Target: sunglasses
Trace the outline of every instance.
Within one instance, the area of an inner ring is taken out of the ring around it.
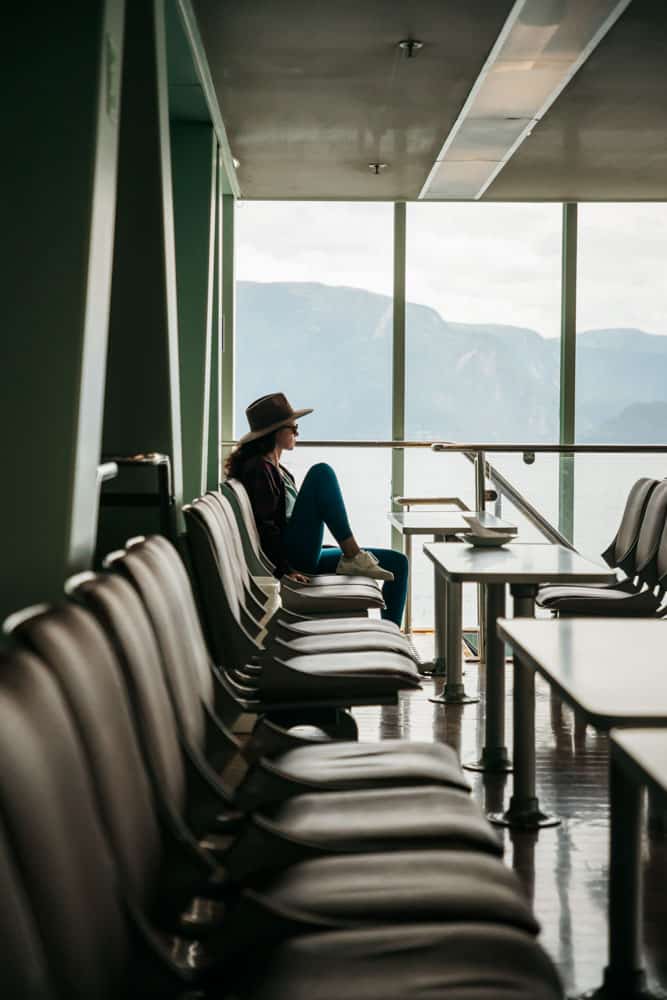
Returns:
[[[298,432],[298,424],[295,423],[293,424],[284,425],[281,429],[285,429],[290,431],[297,436]]]

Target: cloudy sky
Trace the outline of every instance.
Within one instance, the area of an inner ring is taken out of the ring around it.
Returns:
[[[408,205],[407,266],[407,300],[435,307],[446,320],[509,324],[528,327],[549,338],[559,335],[561,205],[420,203]],[[380,204],[241,202],[237,204],[237,277],[241,280],[268,281],[317,281],[333,285],[348,285],[391,295],[393,206]],[[599,205],[579,206],[579,238],[578,328],[633,327],[652,333],[667,335],[667,205]]]

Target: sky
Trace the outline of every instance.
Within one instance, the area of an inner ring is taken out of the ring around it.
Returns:
[[[557,337],[560,329],[560,281],[561,205],[555,204],[419,203],[407,205],[407,249],[406,292],[408,300],[435,308],[446,321],[492,323],[529,327],[545,337]],[[392,291],[393,206],[386,203],[240,202],[236,203],[237,279],[257,281],[308,281],[351,286],[390,295]],[[667,204],[583,204],[579,208],[577,329],[630,327],[666,336],[667,330]]]

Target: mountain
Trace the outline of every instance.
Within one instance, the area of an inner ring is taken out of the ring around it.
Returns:
[[[584,440],[601,440],[595,436],[603,423],[607,427],[625,411],[627,420],[624,441],[644,441],[645,418],[639,410],[633,409],[634,405],[667,402],[667,338],[631,329],[604,329],[583,332],[578,336],[577,353],[577,404],[576,419],[579,439]]]
[[[655,402],[653,403],[635,403],[625,408],[616,416],[600,424],[590,439],[596,443],[625,444],[641,443],[650,444],[665,444],[667,440],[667,402]]]
[[[392,298],[360,289],[312,283],[237,283],[237,429],[245,429],[244,407],[253,399],[280,387],[296,408],[314,404],[317,411],[307,418],[309,438],[391,438]],[[501,441],[555,441],[558,435],[559,344],[523,327],[448,322],[430,307],[409,303],[406,308],[406,437]],[[577,345],[577,439],[613,442],[610,435],[623,432],[623,441],[659,441],[665,422],[659,403],[667,407],[667,339],[628,328],[581,332]]]

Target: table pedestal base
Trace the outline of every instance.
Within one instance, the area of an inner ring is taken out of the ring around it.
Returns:
[[[535,830],[559,825],[561,821],[557,818],[544,813],[539,808],[538,798],[519,799],[515,796],[511,796],[509,809],[502,813],[489,813],[486,818],[493,824],[507,827],[517,830]]]
[[[430,702],[438,704],[472,704],[479,702],[479,697],[469,696],[465,691],[463,683],[452,683],[446,682],[443,691],[441,695],[429,698]]]
[[[643,969],[639,969],[633,972],[621,974],[617,971],[606,967],[603,984],[599,987],[585,992],[579,995],[575,1000],[667,1000],[667,992],[659,988],[655,991],[648,988],[646,984],[646,976]]]
[[[467,770],[492,773],[508,773],[513,770],[513,766],[509,756],[508,749],[504,746],[500,747],[484,747],[480,758],[462,763],[463,768]]]

